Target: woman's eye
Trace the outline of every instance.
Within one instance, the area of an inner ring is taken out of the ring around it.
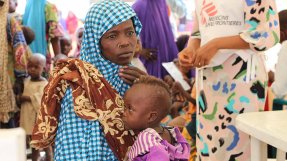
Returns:
[[[130,107],[132,106],[128,106],[127,108],[130,112],[134,110]]]
[[[135,32],[134,31],[130,31],[126,34],[129,36],[133,36]]]
[[[116,37],[116,35],[110,35],[106,38],[111,39],[115,39]]]

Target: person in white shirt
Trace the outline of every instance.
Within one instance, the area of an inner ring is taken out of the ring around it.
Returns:
[[[286,75],[287,63],[287,10],[282,10],[284,11],[279,12],[280,34],[280,41],[281,45],[282,45],[278,55],[278,61],[276,65],[275,76],[275,80],[272,85],[271,88],[276,98],[283,98],[287,96],[287,79]]]
[[[267,75],[262,52],[274,46],[279,40],[279,22],[276,10],[275,0],[256,1],[248,0],[195,0],[197,25],[194,25],[192,35],[186,48],[179,55],[180,65],[187,67],[197,67],[195,87],[196,88],[197,106],[196,114],[197,122],[197,130],[196,147],[198,160],[205,161],[246,161],[251,160],[250,145],[250,137],[237,129],[235,125],[235,119],[237,115],[248,112],[263,111],[265,103],[265,99],[267,88]]]

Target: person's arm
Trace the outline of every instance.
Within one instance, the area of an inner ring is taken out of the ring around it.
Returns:
[[[50,3],[47,3],[45,7],[45,10],[46,22],[48,25],[48,32],[49,40],[51,43],[54,53],[54,55],[56,55],[60,54],[60,47],[59,38],[63,36],[63,34],[64,34],[62,29],[58,23],[58,14],[57,9],[55,5]]]
[[[259,7],[257,3],[251,5],[244,1],[244,13],[246,13],[245,18],[245,28],[242,32],[237,35],[233,36],[217,38],[213,39],[196,51],[196,55],[192,59],[191,64],[196,67],[201,67],[209,64],[211,60],[217,52],[218,50],[223,49],[251,49],[257,52],[261,52],[266,50],[272,47],[279,42],[279,32],[278,15],[276,12],[276,6],[274,0],[268,1],[263,1]]]
[[[182,70],[189,70],[193,67],[191,63],[192,58],[198,48],[200,47],[201,41],[200,33],[199,28],[198,20],[196,14],[197,13],[194,13],[193,20],[194,20],[193,24],[193,28],[191,34],[191,36],[188,41],[186,48],[184,48],[178,55],[180,67],[184,69]]]
[[[16,96],[16,101],[20,103],[20,104],[26,102],[31,102],[31,100],[30,96],[21,95],[17,95],[19,96]]]
[[[239,34],[242,39],[248,43],[249,43],[251,49],[257,52],[265,51],[272,47],[279,42],[280,38],[280,31],[278,13],[277,15],[275,0],[265,0],[260,3],[260,5],[257,4],[259,3],[254,3],[253,5],[247,4],[249,2],[245,1],[244,2],[244,13],[246,13],[245,18],[245,29]]]
[[[59,54],[60,54],[60,42],[58,37],[53,37],[55,38],[51,38],[50,41],[51,42],[54,53],[55,56]]]
[[[245,41],[238,35],[237,36],[233,36],[216,38],[210,41],[206,44],[201,47],[197,50],[196,49],[196,54],[193,58],[192,56],[191,64],[196,67],[201,67],[209,64],[210,62],[210,61],[218,51],[220,49],[248,49],[250,48],[249,44]]]

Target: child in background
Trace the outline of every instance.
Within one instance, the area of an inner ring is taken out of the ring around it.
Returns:
[[[53,66],[56,66],[57,61],[62,59],[66,59],[70,56],[68,56],[70,51],[72,50],[72,46],[71,43],[72,45],[71,39],[67,37],[64,37],[60,39],[60,43],[61,53],[57,55],[55,55],[55,57],[53,59]]]
[[[169,89],[166,83],[161,80],[151,76],[141,76],[134,84],[126,93],[124,97],[125,107],[123,118],[125,124],[125,128],[130,130],[131,129],[140,134],[139,135],[128,153],[127,157],[129,161],[146,160],[157,160],[161,157],[161,161],[180,160],[188,160],[189,154],[190,149],[188,144],[181,134],[178,128],[168,127],[162,127],[160,124],[161,120],[169,113],[171,106],[171,94]],[[143,105],[143,99],[145,103]]]
[[[38,111],[40,107],[41,100],[43,93],[44,88],[47,84],[47,80],[43,77],[41,75],[45,66],[46,61],[45,57],[41,54],[33,54],[28,60],[27,68],[29,77],[24,80],[24,90],[22,95],[20,95],[16,96],[16,99],[19,104],[21,104],[20,123],[20,127],[22,127],[25,131],[27,135],[27,140],[30,140],[32,132],[34,126]],[[36,161],[38,159],[39,155],[39,151],[35,149],[32,149],[32,161]],[[48,155],[50,154],[48,149],[46,152],[48,151]],[[49,160],[48,157],[47,160]]]
[[[63,54],[67,56],[68,57],[69,57],[69,53],[72,49],[72,43],[70,38],[68,37],[62,37],[60,40],[61,55],[62,54]]]
[[[84,31],[84,28],[83,27],[79,27],[81,28],[77,29],[76,34],[77,43],[77,47],[75,51],[74,56],[75,58],[79,58],[80,54],[81,45],[82,43],[82,39]]]

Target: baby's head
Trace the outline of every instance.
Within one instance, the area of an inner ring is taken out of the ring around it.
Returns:
[[[141,131],[149,127],[153,127],[158,126],[163,118],[169,113],[171,105],[171,98],[169,88],[167,84],[160,79],[156,78],[152,76],[141,76],[125,94],[124,98],[125,104],[125,110],[123,116],[123,120],[125,124],[125,128],[129,130]]]
[[[70,38],[68,37],[64,37],[60,39],[60,41],[61,53],[67,56],[68,56],[69,53],[72,49],[72,43]]]
[[[69,57],[65,55],[60,53],[61,54],[57,54],[53,59],[54,63],[54,66],[56,66],[56,63],[60,60],[66,59]]]
[[[40,78],[44,68],[46,64],[46,60],[45,56],[41,55],[43,54],[36,53],[35,54],[31,54],[33,55],[28,59],[28,62],[27,67],[28,73],[30,76],[32,80],[36,80]]]

